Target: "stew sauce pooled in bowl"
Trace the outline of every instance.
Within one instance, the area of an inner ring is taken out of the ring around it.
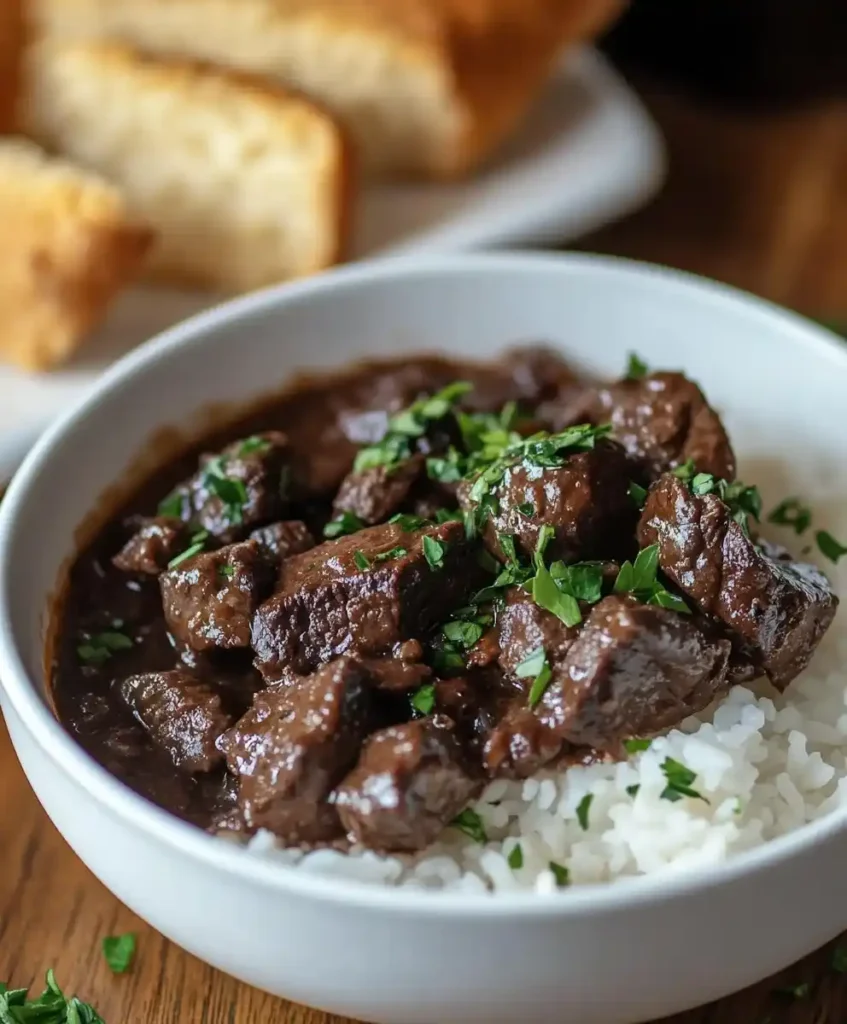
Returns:
[[[356,367],[343,376],[309,381],[152,477],[78,558],[63,600],[52,676],[61,721],[102,765],[146,797],[205,829],[239,836],[272,835],[284,847],[416,853],[450,832],[484,842],[486,824],[473,803],[501,779],[502,787],[571,766],[623,759],[741,685],[764,676],[780,692],[806,667],[839,603],[821,571],[759,537],[761,503],[757,490],[736,479],[735,455],[721,420],[697,386],[678,372],[650,372],[633,356],[626,378],[609,383],[583,382],[550,350],[525,347],[488,366],[424,358]],[[668,756],[661,765],[667,801],[703,799],[690,767]],[[562,885],[568,871],[552,861],[538,868]],[[508,844],[509,869],[523,869],[524,850]],[[575,815],[586,830],[592,794],[586,793]]]

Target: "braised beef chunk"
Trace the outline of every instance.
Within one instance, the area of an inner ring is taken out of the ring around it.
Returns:
[[[724,689],[730,642],[710,639],[692,622],[677,612],[654,605],[644,605],[627,595],[612,595],[595,606],[569,652],[561,672],[554,673],[539,706],[539,719],[556,733],[573,744],[617,753],[623,740],[657,732],[706,707]]]
[[[341,376],[308,378],[206,439],[199,465],[195,447],[147,481],[73,564],[52,660],[58,716],[91,755],[139,792],[187,820],[240,839],[269,828],[284,844],[345,850],[352,845],[401,854],[421,850],[448,826],[489,779],[518,780],[625,755],[627,739],[657,735],[763,673],[784,688],[807,663],[838,605],[823,575],[757,537],[762,497],[735,477],[735,458],[720,419],[697,386],[680,373],[650,372],[632,358],[629,380],[580,379],[553,349],[523,346],[480,364],[423,357],[358,365]],[[789,499],[784,522],[803,533],[810,513]]]
[[[630,455],[640,461],[650,480],[691,460],[698,471],[731,480],[735,478],[736,462],[728,437],[718,414],[711,408],[699,387],[681,373],[659,371],[635,380],[625,380],[598,391],[595,418],[596,422],[610,422],[614,435]]]
[[[550,526],[555,531],[546,551],[549,558],[571,561],[626,553],[638,514],[628,493],[632,472],[623,449],[614,442],[599,441],[594,449],[570,455],[561,466],[545,467],[524,461],[507,470],[495,493],[498,511],[489,518],[484,531],[485,544],[499,557],[504,557],[498,535],[513,535],[518,548],[528,555],[534,553],[542,526]],[[472,486],[466,482],[459,489],[460,504],[466,510],[479,506],[472,496]]]
[[[222,762],[223,756],[216,745],[218,740],[232,725],[232,718],[223,710],[219,695],[187,671],[176,670],[167,672],[149,673],[128,677],[116,685],[119,695],[143,725],[154,742],[168,754],[177,768],[190,773],[211,771]]]
[[[176,497],[184,497],[184,516],[223,544],[243,538],[251,527],[283,518],[291,496],[291,458],[287,435],[272,431],[238,440],[224,448],[219,454],[201,456],[198,472],[176,492]]]
[[[461,523],[450,522],[406,533],[399,524],[385,524],[330,541],[284,562],[278,591],[258,609],[253,622],[252,644],[256,654],[256,665],[268,681],[276,679],[284,668],[304,673],[343,653],[356,653],[367,657],[387,654],[398,641],[421,636],[448,616],[451,609],[463,603],[477,581],[477,566]]]
[[[169,630],[175,639],[196,651],[247,647],[250,643],[252,615],[272,586],[273,574],[255,541],[246,541],[194,556],[161,575],[160,581],[165,619]]]
[[[292,556],[309,550],[315,546],[315,539],[305,523],[298,520],[291,520],[274,523],[251,532],[249,539],[255,541],[266,558],[276,562],[280,562]]]
[[[424,472],[424,459],[417,455],[394,466],[377,466],[357,472],[353,470],[343,481],[334,501],[334,510],[337,515],[346,512],[356,515],[365,525],[373,525],[382,522],[398,511],[409,496],[411,490]]]
[[[732,511],[716,494],[694,495],[684,482],[668,473],[651,489],[637,532],[642,545],[658,544],[660,569],[706,614],[717,618],[738,635],[759,666],[777,687],[783,690],[808,663],[834,616],[838,602],[825,576],[813,566],[796,562],[763,541],[754,542],[732,515]]]
[[[432,676],[432,671],[427,665],[394,657],[370,658],[358,659],[367,671],[374,686],[385,691],[402,693],[414,690],[428,682]]]
[[[296,687],[257,693],[252,707],[222,741],[229,769],[239,780],[239,806],[248,829],[268,829],[288,843],[313,842],[335,838],[341,831],[336,812],[325,800],[356,761],[362,742],[372,727],[373,704],[365,669],[350,658],[340,658],[326,665]]]
[[[568,627],[559,618],[536,604],[531,595],[521,588],[513,587],[507,593],[504,606],[497,618],[497,628],[499,635],[499,663],[502,670],[528,693],[533,678],[521,678],[518,674],[519,666],[541,647],[551,667],[561,664],[579,633],[581,626]]]
[[[167,568],[169,562],[185,549],[189,542],[189,532],[183,522],[178,518],[160,516],[142,519],[134,533],[117,555],[113,559],[113,564],[119,569],[125,572],[147,575],[157,575]]]
[[[366,742],[357,766],[348,774],[332,795],[332,801],[351,840],[380,852],[421,850],[434,840],[479,790],[480,784],[465,765],[461,747],[447,723],[427,718],[378,731]]]
[[[525,699],[510,702],[501,718],[489,730],[484,740],[483,753],[483,765],[489,776],[520,779],[529,777],[555,759],[561,752],[564,744],[560,735],[527,707]]]

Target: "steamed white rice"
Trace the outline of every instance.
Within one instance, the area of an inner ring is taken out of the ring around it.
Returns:
[[[569,885],[609,882],[628,877],[709,866],[800,827],[847,804],[847,638],[839,637],[839,616],[808,669],[781,696],[765,681],[734,689],[706,713],[690,719],[625,762],[574,767],[521,782],[492,781],[475,805],[489,839],[483,846],[450,827],[434,845],[415,857],[381,856],[367,850],[302,852],[280,848],[271,833],[260,832],[247,845],[251,853],[280,859],[305,871],[382,885],[470,892],[534,891],[541,894],[558,889],[550,862],[567,869]],[[662,799],[667,780],[660,767],[669,756],[697,774],[692,787],[707,799]],[[585,828],[580,824],[576,810],[587,794],[592,795]],[[522,867],[509,867],[509,855],[519,843]],[[626,790],[639,786],[634,796]]]

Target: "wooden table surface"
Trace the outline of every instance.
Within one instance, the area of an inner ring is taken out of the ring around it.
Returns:
[[[664,95],[662,90],[641,81],[640,88],[667,134],[673,168],[664,194],[642,212],[584,242],[579,247],[654,260],[722,279],[819,317],[847,322],[847,106],[822,106],[805,113],[767,117],[731,117]],[[21,773],[0,722],[0,981],[39,986],[46,968],[54,966],[60,985],[96,1005],[107,1024],[345,1024],[340,1020],[263,995],[210,969],[164,940],[115,900],[76,859],[39,808]],[[826,949],[776,978],[713,1006],[673,1019],[675,1024],[843,1024],[847,1019],[847,979],[830,968],[831,949]],[[102,936],[128,931],[138,933],[138,957],[129,975],[111,976],[99,952]],[[790,999],[777,990],[805,983],[803,998]]]

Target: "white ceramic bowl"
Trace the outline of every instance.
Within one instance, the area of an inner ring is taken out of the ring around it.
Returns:
[[[61,566],[74,550],[74,529],[159,426],[187,419],[211,401],[242,401],[267,392],[296,368],[333,366],[357,357],[429,349],[489,358],[505,343],[549,338],[587,368],[616,374],[633,348],[655,366],[685,366],[724,411],[746,475],[762,481],[768,502],[786,493],[786,481],[798,479],[835,533],[843,525],[847,351],[833,337],[790,314],[730,290],[663,270],[585,256],[474,255],[361,266],[231,303],[177,327],[116,365],[85,402],[43,436],[17,476],[0,511],[0,672],[3,710],[24,769],[51,818],[82,859],[117,896],[174,941],[215,966],[264,989],[341,1014],[389,1024],[481,1024],[630,1022],[659,1016],[722,996],[791,963],[847,925],[843,878],[847,852],[847,814],[838,813],[713,870],[570,890],[554,895],[453,896],[381,889],[299,873],[202,834],[135,796],[87,757],[54,720],[45,701],[42,659],[46,609]]]

